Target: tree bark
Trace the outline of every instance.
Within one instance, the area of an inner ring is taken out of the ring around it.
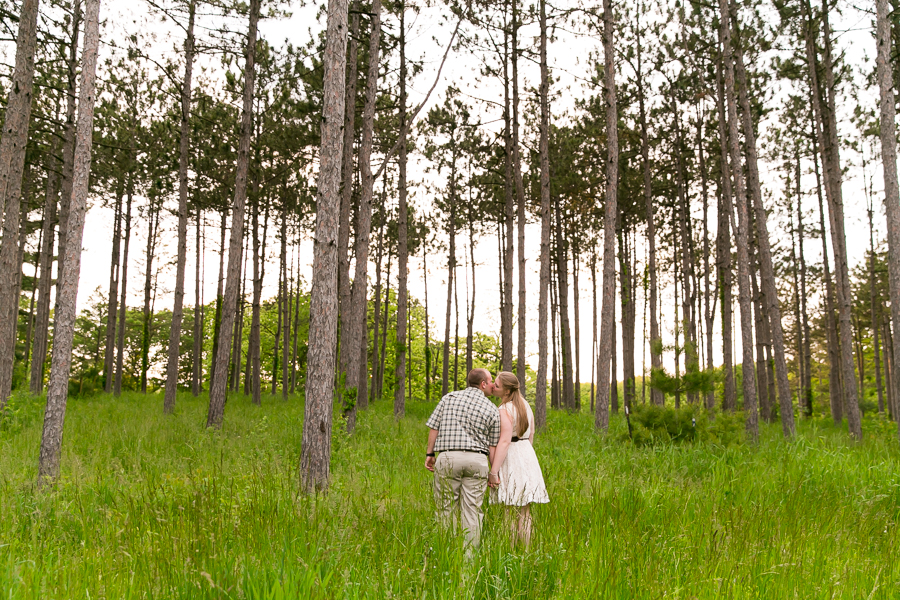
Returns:
[[[510,61],[510,26],[504,26],[503,64],[504,104],[503,116],[504,124],[503,130],[505,175],[504,182],[504,217],[505,223],[503,241],[502,263],[503,275],[501,321],[501,371],[512,372],[513,340],[513,243],[515,210],[513,197],[514,189],[513,174],[514,166],[510,88],[510,77],[509,73]],[[505,0],[504,5],[504,21],[509,1]]]
[[[77,293],[81,262],[81,248],[90,174],[97,57],[99,44],[99,0],[87,0],[86,7],[83,58],[81,75],[76,145],[69,219],[66,225],[68,244],[58,287],[59,293],[54,331],[54,339],[46,408],[44,417],[39,464],[39,481],[48,483],[54,481],[59,477],[60,457],[75,325]]]
[[[763,204],[759,177],[755,130],[752,120],[747,79],[740,40],[734,54],[736,80],[741,108],[747,163],[748,185],[755,215],[758,255],[760,270],[761,287],[766,305],[763,309],[767,316],[766,323],[770,331],[779,409],[783,434],[787,438],[794,438],[795,432],[792,399],[790,391],[786,359],[781,307],[778,296],[768,230],[766,209]],[[737,20],[733,19],[734,36],[739,36]],[[733,8],[735,0],[730,0]]]
[[[751,441],[756,442],[758,438],[758,402],[756,381],[753,375],[754,362],[753,357],[752,324],[753,317],[751,302],[749,244],[750,214],[744,184],[735,94],[734,66],[727,0],[719,0],[720,16],[720,36],[724,54],[724,93],[728,118],[731,165],[738,220],[736,231],[738,266],[739,300],[741,319],[742,341],[742,363],[744,402],[744,410],[746,414],[746,430]]]
[[[516,371],[522,394],[527,396],[526,377],[526,284],[525,233],[526,216],[524,186],[523,181],[519,140],[519,93],[518,70],[518,30],[519,26],[518,9],[518,0],[512,0],[512,112],[512,128],[513,172],[516,196],[518,236],[518,327],[517,362]]]
[[[255,79],[255,58],[257,31],[261,0],[251,0],[249,12],[249,26],[244,73],[244,83],[241,125],[241,136],[239,141],[234,200],[232,207],[232,225],[229,246],[228,272],[223,301],[222,319],[218,336],[218,347],[214,359],[216,366],[210,388],[210,398],[207,422],[207,427],[221,428],[223,419],[226,395],[227,369],[233,326],[236,312],[240,279],[241,256],[243,244],[243,231],[252,131],[254,87]]]
[[[882,155],[888,244],[889,248],[888,261],[891,308],[891,323],[894,328],[900,328],[900,195],[898,191],[895,114],[895,106],[890,55],[891,43],[891,33],[887,0],[876,0],[877,32],[877,49],[876,62],[880,96],[880,132]],[[897,398],[900,391],[900,370],[886,357],[886,362],[891,364],[889,388],[893,398]],[[900,329],[893,334],[890,348],[893,358],[900,354]],[[898,436],[900,436],[900,418],[898,418]]]
[[[201,392],[202,370],[202,360],[203,342],[202,337],[203,314],[204,310],[201,299],[201,286],[202,282],[201,273],[201,211],[198,206],[197,212],[195,240],[196,244],[195,271],[195,301],[193,311],[193,345],[192,368],[192,395],[197,398]]]
[[[131,233],[131,213],[134,192],[133,187],[133,175],[129,174],[129,182],[127,186],[124,244],[121,271],[119,310],[119,316],[117,320],[116,367],[115,373],[114,394],[117,398],[121,395],[124,372],[124,352],[125,332],[127,325],[127,288],[128,262]]]
[[[150,345],[152,312],[151,307],[151,299],[153,291],[153,261],[155,256],[160,214],[160,205],[153,206],[151,199],[151,204],[148,208],[149,232],[148,231],[145,266],[144,303],[142,315],[141,362],[141,390],[142,394],[147,394],[147,377],[149,369],[149,349]]]
[[[361,173],[360,203],[357,215],[355,246],[355,272],[351,296],[351,325],[347,334],[347,346],[358,349],[350,357],[348,368],[349,378],[348,385],[356,390],[356,402],[353,413],[347,416],[348,431],[352,431],[356,419],[355,410],[368,408],[368,386],[368,337],[366,329],[367,307],[368,263],[370,240],[374,183],[371,162],[374,132],[374,120],[380,59],[381,13],[381,0],[372,0],[369,46],[369,58],[362,123],[361,141],[358,153],[359,168]]]
[[[604,18],[604,34],[607,153],[606,170],[606,192],[604,211],[604,246],[601,314],[600,347],[598,370],[598,402],[595,418],[595,428],[605,434],[608,430],[609,422],[610,373],[611,352],[614,334],[615,292],[615,232],[617,216],[618,157],[617,107],[616,96],[614,38],[614,19],[611,0],[603,0]]]
[[[451,320],[451,307],[456,279],[455,274],[457,265],[456,252],[456,233],[457,211],[456,180],[457,175],[456,168],[456,155],[455,132],[451,136],[451,171],[449,183],[449,218],[448,229],[449,241],[447,283],[447,293],[445,313],[445,330],[442,361],[442,397],[455,388],[455,381],[452,387],[449,381],[450,326]]]
[[[178,363],[183,315],[184,281],[186,267],[188,210],[187,206],[188,188],[188,173],[190,146],[190,120],[192,81],[192,66],[194,54],[194,40],[195,0],[190,0],[188,27],[184,46],[185,70],[181,93],[181,113],[179,155],[179,190],[176,275],[173,307],[169,341],[164,402],[164,413],[171,414],[174,410],[177,387]]]
[[[467,304],[471,305],[471,309],[467,315],[467,330],[466,353],[466,372],[468,373],[473,367],[474,318],[475,312],[476,284],[474,247],[475,247],[474,224],[471,212],[472,203],[470,201],[469,230],[469,267],[471,272],[472,286],[470,299],[467,296]]]
[[[721,292],[723,366],[723,410],[732,411],[736,409],[736,394],[732,353],[733,341],[732,319],[733,301],[732,296],[733,278],[730,226],[730,215],[733,202],[732,186],[729,163],[729,145],[727,141],[727,119],[724,100],[723,62],[721,58],[717,62],[717,104],[719,137],[721,141],[720,146],[720,171],[717,212],[718,216],[716,249],[717,255],[717,269]]]
[[[563,235],[562,228],[563,217],[560,205],[559,195],[554,194],[554,202],[556,217],[556,269],[558,288],[558,307],[560,319],[560,343],[562,366],[562,391],[561,406],[570,411],[574,409],[574,394],[572,352],[572,340],[570,323],[568,298],[569,294],[568,271],[568,243]]]
[[[703,261],[704,273],[703,277],[704,287],[704,316],[706,340],[706,352],[705,369],[710,373],[714,367],[713,358],[713,336],[715,305],[715,297],[710,287],[710,275],[711,271],[710,260],[709,227],[708,210],[709,206],[708,189],[708,175],[704,152],[703,139],[703,122],[698,120],[697,135],[698,163],[701,179],[701,189],[703,212]],[[705,394],[704,403],[707,411],[712,412],[715,407],[715,392],[711,389]]]
[[[122,213],[122,203],[124,191],[120,182],[116,196],[110,269],[110,279],[107,300],[107,315],[105,335],[104,364],[104,392],[111,393],[114,379],[115,339],[116,321],[118,314],[117,306],[118,300],[118,284],[120,267],[119,259]]]
[[[342,132],[345,96],[348,0],[329,0],[324,62],[324,101],[319,173],[312,287],[310,304],[309,347],[300,471],[301,488],[307,493],[327,491],[330,467],[335,351],[335,338],[337,326],[337,246],[342,147],[343,143]]]
[[[407,154],[408,150],[407,135],[407,74],[405,17],[406,1],[400,0],[400,38],[399,42],[400,62],[399,122],[400,128],[400,144],[398,160],[398,198],[399,202],[398,219],[398,283],[396,321],[395,356],[395,374],[396,382],[394,402],[394,417],[399,420],[405,413],[406,328],[408,305],[407,290],[408,268],[408,218],[407,195]]]
[[[549,80],[547,60],[547,39],[546,0],[539,0],[540,42],[540,130],[539,137],[540,183],[540,203],[541,225],[538,326],[538,368],[536,376],[535,403],[535,427],[542,430],[546,424],[547,393],[547,336],[548,296],[550,280],[550,184],[549,157]]]
[[[59,161],[54,157],[59,146],[54,143],[51,150],[51,156],[48,167],[40,252],[40,277],[38,285],[37,312],[34,331],[34,341],[30,366],[30,392],[34,395],[40,395],[43,389],[48,341],[50,306],[50,291],[52,283],[52,270],[55,226],[57,218],[57,206],[59,199]]]
[[[283,281],[281,285],[282,307],[282,379],[281,383],[282,393],[282,400],[287,402],[288,396],[288,388],[289,384],[288,377],[289,353],[290,325],[290,301],[287,256],[287,223],[288,217],[287,210],[283,208],[281,217],[282,221],[281,230],[281,259],[283,275]]]
[[[373,395],[377,387],[377,382],[379,358],[380,323],[382,290],[382,271],[384,240],[384,221],[387,219],[383,219],[379,225],[378,242],[375,261],[375,273],[376,279],[374,293],[374,297],[372,336],[373,341],[372,362],[372,384],[369,389],[370,396],[367,400],[368,402],[378,397]],[[364,331],[365,338],[361,342],[366,353],[360,372],[360,377],[369,375],[366,369],[368,357],[368,332]]]
[[[2,133],[0,137],[0,212],[3,216],[2,237],[0,241],[0,350],[0,412],[4,409],[11,394],[18,318],[19,301],[17,281],[21,273],[21,263],[18,259],[21,206],[28,200],[22,198],[22,183],[31,114],[33,94],[34,60],[39,0],[23,0],[20,14],[16,45],[15,65],[7,101]]]

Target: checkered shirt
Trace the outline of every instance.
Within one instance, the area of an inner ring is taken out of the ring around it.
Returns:
[[[452,450],[470,450],[487,454],[489,447],[498,445],[500,434],[500,419],[498,409],[484,394],[479,388],[470,387],[463,390],[452,392],[443,397],[436,407],[426,424],[430,428],[438,431],[434,451],[438,452]]]

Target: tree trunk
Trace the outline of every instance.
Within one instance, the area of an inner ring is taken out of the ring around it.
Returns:
[[[512,126],[513,174],[516,194],[518,235],[518,336],[516,373],[520,383],[520,391],[527,396],[526,379],[526,266],[525,251],[525,226],[526,220],[525,199],[519,142],[519,98],[518,75],[518,0],[512,0],[512,6],[512,116]],[[473,296],[474,294],[474,276],[473,278]]]
[[[720,146],[720,165],[717,213],[718,217],[716,249],[717,255],[717,269],[721,292],[723,366],[723,410],[732,411],[736,409],[736,394],[732,353],[733,342],[732,315],[733,306],[732,291],[732,275],[733,277],[730,226],[730,215],[733,198],[729,164],[729,145],[727,141],[727,120],[724,101],[723,62],[720,58],[717,62],[717,104],[719,137],[721,141]]]
[[[250,0],[249,25],[244,73],[243,101],[241,123],[241,134],[239,144],[235,183],[234,201],[232,207],[232,225],[229,246],[228,272],[223,301],[222,321],[218,335],[218,346],[214,359],[216,366],[211,383],[207,427],[221,428],[223,419],[226,396],[227,369],[231,339],[237,304],[240,279],[241,256],[243,244],[244,217],[250,156],[250,146],[252,134],[253,106],[255,75],[255,59],[257,31],[261,0]]]
[[[95,93],[95,80],[99,38],[99,0],[88,0],[86,6],[85,33],[80,89],[76,148],[69,219],[66,224],[69,243],[58,286],[59,292],[54,330],[54,339],[46,408],[44,417],[39,464],[39,481],[53,482],[59,477],[59,466],[76,316],[77,287],[80,274],[82,240],[90,171]]]
[[[132,205],[134,192],[133,187],[133,175],[129,174],[129,181],[127,189],[124,244],[121,271],[121,288],[120,292],[117,340],[116,364],[114,390],[114,396],[121,396],[124,371],[124,352],[125,332],[127,324],[127,285],[128,263],[131,233],[131,225]]]
[[[244,322],[247,276],[248,250],[247,246],[249,242],[246,238],[242,245],[242,275],[238,300],[237,315],[236,315],[234,336],[231,353],[232,363],[232,368],[229,389],[229,391],[237,392],[240,386],[242,353],[242,343]]]
[[[107,316],[105,334],[104,365],[104,392],[111,393],[114,379],[115,328],[117,315],[119,268],[119,256],[121,232],[123,190],[120,182],[116,197],[110,269],[110,276],[107,309]]]
[[[0,243],[0,346],[3,350],[0,354],[0,412],[4,409],[10,396],[15,358],[19,301],[17,281],[21,272],[21,264],[18,260],[20,217],[22,205],[28,200],[22,197],[22,179],[24,170],[33,96],[34,60],[39,0],[23,0],[17,33],[15,66],[7,100],[3,129],[0,138],[0,216],[3,216],[2,239]]]
[[[276,304],[277,320],[274,336],[273,350],[272,355],[271,384],[271,395],[274,397],[277,393],[278,387],[279,353],[281,346],[281,340],[283,308],[283,296],[282,292],[283,278],[283,263],[279,259],[279,271],[278,271]]]
[[[192,395],[197,398],[201,392],[203,342],[202,338],[203,312],[204,312],[201,299],[201,228],[200,224],[202,216],[199,206],[197,210],[196,229],[195,288],[195,300],[193,312],[193,346],[192,369]]]
[[[715,296],[710,287],[710,275],[711,271],[710,262],[709,227],[708,210],[708,176],[703,144],[703,123],[698,121],[697,134],[698,162],[701,179],[701,187],[703,214],[703,246],[704,316],[706,339],[706,357],[704,369],[711,372],[714,367],[713,358],[713,336],[715,305]],[[714,392],[711,388],[705,395],[704,402],[707,411],[712,412],[715,407],[715,397]]]
[[[400,134],[398,192],[399,207],[398,214],[398,271],[397,320],[395,346],[395,372],[396,382],[394,404],[394,418],[399,419],[405,415],[405,378],[406,356],[405,346],[407,313],[408,243],[407,171],[407,89],[407,76],[405,24],[405,0],[401,0],[400,9],[400,38],[399,42],[400,60],[400,90],[399,94],[400,110],[399,118]]]
[[[541,226],[539,292],[538,329],[538,367],[535,386],[535,427],[542,430],[546,424],[547,393],[547,334],[548,296],[550,280],[550,185],[549,158],[549,80],[547,60],[547,39],[546,0],[539,0],[540,44],[540,122],[539,145],[540,175],[540,204]]]
[[[448,232],[449,238],[449,243],[447,281],[447,292],[445,312],[445,326],[442,362],[442,396],[453,390],[455,386],[450,386],[449,379],[450,327],[451,319],[451,306],[453,298],[453,290],[455,282],[456,260],[456,238],[457,202],[455,186],[456,175],[455,138],[451,137],[451,144],[454,144],[453,148],[452,167],[450,178],[450,199]]]
[[[796,249],[795,236],[797,231],[794,225],[793,212],[792,206],[788,214],[790,223],[791,237],[791,268],[794,292],[793,297],[793,309],[795,316],[795,330],[796,344],[797,386],[798,408],[801,415],[805,414],[806,408],[804,391],[807,374],[805,370],[804,353],[804,342],[803,319],[801,312],[801,299],[800,278],[799,274],[800,270]],[[799,212],[802,197],[798,194],[796,198],[796,204]],[[790,173],[788,169],[788,178]]]
[[[736,234],[738,262],[739,301],[741,317],[742,343],[742,362],[744,402],[744,410],[746,414],[746,430],[751,441],[756,442],[758,438],[758,402],[756,382],[752,375],[754,366],[753,356],[752,323],[753,318],[751,302],[749,244],[750,213],[745,192],[735,96],[734,66],[727,0],[719,0],[720,16],[720,36],[724,54],[724,93],[727,110],[732,173],[738,219]]]
[[[371,401],[377,398],[374,394],[377,387],[378,368],[379,360],[379,349],[381,314],[382,282],[382,273],[384,225],[384,218],[379,226],[378,243],[376,251],[375,268],[376,279],[375,288],[375,295],[373,311],[373,324],[372,328],[373,332],[372,337],[373,341],[372,362],[372,384],[369,389],[370,397],[368,400]],[[366,351],[368,344],[368,331],[365,332],[366,339],[363,340]]]
[[[151,333],[150,329],[152,317],[151,302],[153,287],[153,261],[155,256],[160,214],[160,205],[155,206],[151,205],[148,209],[149,229],[147,240],[145,263],[144,303],[142,315],[141,364],[141,390],[142,394],[147,394],[147,377],[149,369],[149,350]]]
[[[288,217],[287,210],[283,209],[281,217],[282,221],[281,232],[281,259],[283,275],[283,283],[281,284],[282,308],[282,379],[281,383],[282,391],[282,400],[287,402],[288,394],[288,376],[289,354],[290,324],[290,301],[287,256],[287,223]]]
[[[844,230],[844,223],[840,159],[834,111],[834,85],[830,51],[830,34],[828,28],[827,5],[823,3],[823,33],[825,40],[825,62],[823,66],[826,80],[825,93],[821,90],[818,79],[816,54],[811,32],[811,9],[807,0],[804,5],[807,13],[807,59],[812,95],[812,106],[816,124],[816,136],[821,142],[820,147],[825,174],[825,193],[829,209],[832,243],[835,259],[835,273],[839,321],[840,351],[840,366],[844,404],[847,410],[848,428],[853,437],[858,439],[862,436],[853,355],[852,326],[851,319],[852,301],[846,251],[846,238]],[[827,112],[822,105],[822,96],[826,97]]]
[[[766,306],[761,308],[766,318],[765,322],[771,334],[771,350],[774,360],[775,382],[777,382],[777,392],[783,435],[790,440],[795,434],[793,407],[788,378],[781,307],[777,292],[773,262],[768,230],[766,209],[763,204],[757,161],[756,136],[751,113],[747,78],[736,18],[733,22],[734,35],[739,39],[734,55],[736,80],[741,108],[747,163],[748,185],[755,218],[761,286]],[[730,0],[733,9],[735,0]]]
[[[581,407],[580,353],[580,324],[579,285],[578,281],[579,265],[578,259],[579,253],[577,238],[573,236],[572,256],[573,274],[574,327],[574,346],[575,350],[574,369],[575,374],[574,389],[574,410],[579,411]]]
[[[877,50],[876,61],[880,95],[880,120],[882,125],[880,131],[883,167],[888,244],[889,248],[888,259],[891,312],[891,321],[894,328],[900,328],[900,193],[898,189],[896,147],[895,106],[890,55],[891,34],[887,0],[876,0],[877,26]],[[889,360],[887,355],[894,357],[900,354],[900,330],[892,336],[889,353],[886,349],[886,363],[890,363],[889,398],[896,398],[900,389],[900,371],[894,368],[895,364]],[[900,436],[900,417],[898,420],[898,436]]]
[[[344,396],[342,400],[345,419],[355,418],[355,400],[349,400],[346,394],[348,388],[357,387],[350,380],[355,379],[355,375],[351,378],[349,370],[352,358],[358,353],[357,347],[348,344],[352,319],[350,315],[351,309],[350,257],[349,248],[354,171],[354,146],[358,69],[358,43],[360,24],[358,0],[353,0],[350,12],[350,27],[348,36],[346,85],[345,96],[342,159],[341,194],[338,233],[338,277],[339,323],[340,385],[339,389],[343,388]],[[348,430],[353,430],[348,422]]]
[[[346,72],[347,22],[348,0],[329,0],[324,65],[324,100],[318,188],[312,289],[310,306],[309,347],[300,473],[301,487],[307,493],[327,490],[330,466],[335,349],[335,338],[337,326],[337,255],[338,215],[340,203],[340,174],[343,138],[341,131],[345,106],[344,87]]]
[[[380,358],[377,371],[377,387],[375,388],[376,398],[381,399],[383,394],[386,357],[386,344],[388,333],[388,321],[390,301],[391,282],[390,281],[392,255],[389,251],[384,307],[381,323]]]
[[[369,60],[362,123],[362,134],[358,157],[361,180],[360,202],[357,214],[355,245],[355,272],[351,296],[351,326],[347,334],[347,345],[357,349],[348,362],[349,386],[356,389],[356,402],[354,410],[347,418],[348,431],[352,431],[356,419],[355,410],[367,408],[368,404],[368,363],[367,359],[368,337],[366,328],[367,316],[367,282],[374,182],[371,165],[371,156],[373,143],[374,120],[380,57],[381,13],[381,0],[373,0],[371,10],[371,20],[368,56]]]
[[[503,63],[502,72],[504,92],[503,128],[505,173],[504,182],[504,213],[505,227],[500,229],[504,230],[502,260],[503,278],[501,320],[501,371],[512,372],[513,340],[513,243],[515,210],[513,197],[514,189],[513,175],[514,167],[509,67],[510,57],[510,27],[503,26]],[[504,19],[510,1],[506,0],[504,4]]]
[[[634,289],[633,256],[629,242],[628,228],[621,224],[621,209],[620,211],[619,253],[620,275],[620,285],[623,367],[623,403],[630,411],[633,406],[636,390],[635,367],[635,325],[636,317]]]
[[[425,356],[425,398],[427,403],[431,403],[431,374],[432,352],[430,346],[430,321],[428,295],[428,287],[427,276],[428,272],[427,259],[427,236],[422,242],[423,256],[423,272],[424,294],[425,322],[424,330],[425,338],[424,348]]]
[[[803,243],[804,239],[802,204],[802,195],[800,187],[800,161],[798,155],[796,163],[797,206],[798,228],[798,246],[800,265],[800,309],[802,316],[802,337],[803,341],[802,352],[803,370],[805,377],[802,386],[803,401],[807,416],[812,416],[813,406],[810,335],[807,304],[807,284],[806,263]]]
[[[592,290],[592,316],[593,314],[592,327],[591,380],[590,399],[590,410],[593,414],[595,403],[595,385],[596,381],[595,360],[596,353],[598,349],[598,321],[597,298],[596,267],[596,244],[592,242],[591,252],[590,267]]]
[[[185,71],[182,85],[179,160],[178,242],[174,299],[168,350],[164,404],[164,413],[171,414],[174,410],[177,387],[178,363],[183,315],[184,281],[186,267],[188,210],[187,206],[188,186],[188,173],[190,146],[190,119],[192,84],[192,67],[194,52],[194,40],[195,0],[190,0],[188,27],[184,46],[185,62]]]
[[[754,329],[756,344],[756,374],[758,389],[760,415],[765,422],[771,422],[771,400],[768,394],[769,384],[766,366],[765,345],[766,347],[764,316],[762,310],[764,298],[760,291],[758,281],[758,266],[756,252],[751,255],[751,286],[753,297],[752,302],[754,311],[755,323]]]
[[[595,417],[595,428],[604,433],[608,431],[609,422],[610,372],[611,353],[614,335],[615,301],[615,233],[617,213],[618,161],[617,103],[616,99],[614,37],[614,17],[612,9],[612,0],[603,0],[604,14],[604,40],[606,104],[607,151],[606,174],[606,192],[604,211],[604,249],[601,316],[600,349],[598,371],[598,405]]]
[[[556,278],[552,278],[550,283],[551,323],[552,357],[552,361],[551,370],[552,374],[551,381],[551,407],[555,409],[559,409],[561,405],[560,399],[558,359],[559,355],[558,351],[559,339],[557,334],[558,312],[558,287]],[[555,267],[551,271],[556,272]]]
[[[60,145],[54,143],[51,147],[51,155],[47,172],[46,191],[41,239],[37,308],[34,332],[34,341],[30,366],[30,392],[34,395],[41,395],[43,389],[48,341],[50,306],[50,291],[52,283],[52,270],[55,226],[59,196],[59,175],[57,171],[60,162],[54,157]]]
[[[467,304],[471,304],[471,310],[467,315],[467,331],[466,354],[466,366],[467,374],[473,367],[474,318],[476,307],[475,301],[476,295],[475,259],[474,252],[475,241],[474,232],[474,222],[470,211],[469,242],[469,266],[471,270],[471,274],[472,286],[470,299],[467,297]],[[472,203],[468,204],[471,208]]]
[[[560,206],[560,200],[558,195],[554,195],[554,201],[556,216],[556,271],[558,283],[558,306],[560,318],[560,341],[562,365],[562,391],[561,406],[570,411],[574,409],[574,394],[572,352],[572,340],[569,316],[568,298],[569,294],[568,271],[568,244],[562,232],[563,215]]]
[[[873,338],[874,365],[878,402],[878,412],[883,415],[885,411],[883,386],[881,375],[881,364],[879,336],[880,332],[880,308],[876,300],[875,254],[874,239],[873,208],[871,202],[867,210],[868,214],[870,237],[870,250],[869,273],[871,327]],[[864,380],[860,372],[860,380]]]

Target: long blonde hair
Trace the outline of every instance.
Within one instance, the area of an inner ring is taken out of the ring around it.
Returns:
[[[497,375],[496,382],[500,384],[504,390],[508,391],[509,395],[502,400],[502,404],[512,402],[516,410],[517,422],[515,425],[515,436],[521,436],[529,429],[529,420],[525,400],[520,390],[520,383],[516,375],[510,372],[501,372]]]

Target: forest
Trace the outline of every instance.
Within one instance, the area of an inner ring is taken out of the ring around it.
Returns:
[[[897,597],[899,583],[900,367],[900,190],[897,177],[896,92],[900,87],[900,1],[794,0],[570,0],[557,4],[541,0],[0,0],[0,512],[0,586],[11,598],[150,597],[206,598]],[[535,416],[536,444],[552,502],[536,511],[534,545],[509,548],[500,507],[487,507],[485,544],[474,565],[434,521],[429,475],[421,466],[428,414],[446,393],[464,388],[471,369],[515,372]]]

